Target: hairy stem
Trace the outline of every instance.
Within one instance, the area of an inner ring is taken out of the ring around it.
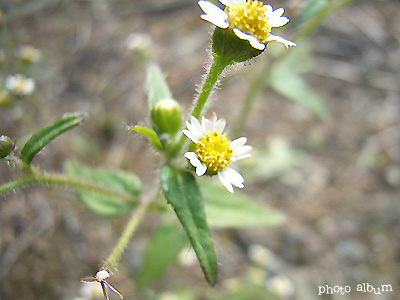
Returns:
[[[202,86],[201,90],[198,96],[194,101],[194,107],[192,111],[191,116],[199,118],[203,110],[210,95],[217,83],[218,79],[228,64],[228,62],[218,59],[214,59],[209,69],[204,82]],[[175,157],[179,152],[183,146],[186,140],[186,138],[182,133],[179,139],[170,155],[170,159],[171,158]]]
[[[54,173],[40,173],[36,170],[32,174],[2,185],[0,187],[0,194],[16,190],[16,189],[35,184],[46,185],[53,186],[51,185],[61,186],[65,186],[69,187],[85,189],[94,191],[112,196],[116,196],[121,198],[127,201],[132,203],[136,203],[137,201],[133,196],[127,193],[120,191],[115,190],[80,178],[62,174]]]
[[[120,259],[129,241],[136,229],[138,225],[143,218],[145,214],[146,210],[149,205],[150,201],[146,201],[141,203],[133,212],[118,242],[106,260],[103,264],[103,268],[108,268],[110,269],[115,267]]]

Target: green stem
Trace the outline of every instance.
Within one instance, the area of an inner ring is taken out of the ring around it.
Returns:
[[[127,193],[119,191],[100,185],[94,183],[83,179],[67,175],[60,174],[54,173],[38,173],[36,170],[32,175],[28,175],[24,177],[8,183],[4,184],[0,186],[0,194],[15,190],[26,186],[35,184],[50,185],[60,185],[91,190],[101,193],[119,197],[131,203],[136,203],[137,200],[131,195]]]
[[[219,77],[228,64],[220,59],[214,59],[211,65],[208,73],[204,82],[200,93],[195,101],[196,103],[191,115],[198,119],[202,111],[210,94],[214,88],[217,82]]]
[[[209,69],[204,82],[202,86],[201,91],[197,98],[194,100],[195,104],[193,109],[191,115],[198,119],[205,106],[206,103],[218,80],[223,71],[229,64],[228,62],[220,59],[215,58],[212,63]],[[169,156],[171,158],[175,157],[179,152],[183,146],[186,140],[186,136],[181,134],[180,138],[171,152]]]
[[[103,264],[103,268],[107,268],[110,269],[115,267],[120,259],[129,241],[136,229],[138,225],[143,218],[150,201],[146,201],[148,202],[143,202],[138,206],[136,210],[134,210],[117,244],[112,251],[106,260]]]

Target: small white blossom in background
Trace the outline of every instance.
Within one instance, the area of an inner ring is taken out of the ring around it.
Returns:
[[[5,87],[11,92],[16,95],[20,95],[20,96],[32,94],[35,88],[35,83],[33,79],[29,78],[24,75],[20,74],[15,74],[17,75],[9,75],[5,80]]]
[[[246,280],[251,283],[259,286],[263,286],[265,282],[267,277],[267,273],[263,268],[259,267],[251,267],[247,270],[246,275]]]
[[[197,259],[196,255],[192,247],[188,248],[186,248],[182,249],[179,253],[178,260],[181,265],[184,266],[188,267],[191,266],[196,263]]]
[[[231,277],[233,278],[228,278],[223,281],[222,284],[222,285],[226,291],[233,293],[238,292],[244,289],[244,285],[242,280],[240,278],[236,277]]]
[[[28,45],[29,46],[20,46],[16,53],[16,56],[28,62],[33,63],[38,62],[41,57],[41,51],[38,49],[32,46]]]
[[[261,1],[243,0],[219,0],[227,8],[224,10],[210,2],[201,0],[198,3],[204,13],[201,18],[223,29],[231,28],[237,37],[241,39],[248,40],[253,48],[260,50],[264,50],[268,42],[275,41],[282,43],[287,48],[290,46],[297,46],[294,42],[287,40],[282,37],[270,34],[272,28],[284,26],[290,20],[286,17],[282,16],[284,12],[284,8],[273,9],[271,5],[264,5]]]
[[[80,297],[82,297],[84,299],[100,299],[102,296],[103,298],[103,292],[100,285],[96,282],[88,283],[86,282],[81,284],[80,293],[79,291]]]
[[[177,296],[171,292],[166,292],[162,294],[156,299],[159,300],[178,300]]]
[[[270,291],[276,295],[283,299],[289,298],[293,296],[295,291],[294,283],[287,277],[282,275],[278,275],[280,276],[273,277],[267,281],[266,285],[269,291]]]
[[[238,172],[227,166],[234,162],[244,158],[250,157],[251,146],[245,144],[248,138],[242,137],[232,141],[228,140],[223,132],[226,124],[225,120],[221,119],[218,120],[216,114],[209,120],[202,116],[202,123],[192,116],[190,122],[186,121],[187,130],[181,131],[195,144],[194,151],[186,152],[184,156],[190,161],[190,164],[196,168],[196,173],[199,177],[205,174],[210,175],[218,174],[219,179],[228,191],[233,193],[233,185],[239,188],[243,188],[244,179]]]
[[[254,244],[250,245],[247,251],[248,256],[251,262],[258,265],[262,266],[266,266],[270,265],[274,262],[275,258],[275,256],[273,252],[267,248],[261,245],[257,244]]]
[[[153,49],[153,41],[150,35],[149,34],[141,33],[130,33],[125,40],[125,44],[126,46],[129,50],[139,52],[139,53],[148,55]]]

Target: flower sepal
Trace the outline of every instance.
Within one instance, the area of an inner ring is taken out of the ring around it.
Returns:
[[[218,59],[228,66],[233,64],[247,61],[261,54],[265,49],[263,50],[256,49],[249,44],[251,43],[247,40],[241,39],[231,30],[229,28],[225,29],[216,27],[213,34],[212,41],[212,51],[214,59]]]

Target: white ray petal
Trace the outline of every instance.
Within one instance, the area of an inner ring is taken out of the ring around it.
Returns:
[[[201,18],[221,28],[226,28],[230,25],[227,21],[227,14],[220,8],[212,3],[208,1],[199,1],[198,4],[201,8],[205,14],[201,14]]]
[[[224,5],[228,7],[232,6],[234,4],[240,4],[246,2],[246,0],[220,0],[220,2]]]
[[[283,26],[289,22],[289,18],[283,16],[281,17],[271,17],[268,19],[268,23],[273,27],[279,27]]]
[[[243,184],[244,180],[240,173],[239,173],[235,170],[231,168],[227,167],[228,168],[225,168],[223,172],[225,177],[235,186],[239,188],[243,188],[244,186]]]
[[[191,123],[187,121],[186,122],[187,127],[190,132],[192,136],[198,140],[203,133],[202,127],[197,119],[193,116],[191,118]]]
[[[270,15],[273,11],[273,7],[269,4],[266,5],[265,15],[266,17],[270,17]]]
[[[251,154],[248,153],[252,150],[252,146],[248,145],[244,145],[236,150],[233,155],[231,159],[233,161],[235,161],[249,157],[251,157]]]
[[[196,174],[197,176],[201,176],[205,174],[207,169],[206,165],[204,164],[200,164],[200,165],[196,167]]]
[[[230,193],[232,193],[234,192],[233,187],[229,179],[227,178],[226,177],[224,171],[218,173],[218,176],[221,182]]]
[[[191,163],[193,166],[197,166],[198,164],[195,162],[196,160],[200,162],[197,157],[197,154],[194,152],[187,152],[184,154],[184,158],[185,156],[188,160],[189,158],[190,163],[193,160],[194,162],[194,164]]]
[[[270,34],[266,41],[266,42],[275,41],[279,42],[284,44],[286,48],[289,48],[289,46],[296,46],[296,43],[290,41],[285,39],[282,37]]]
[[[232,147],[236,152],[236,148],[237,149],[241,147],[246,144],[247,138],[245,137],[241,137],[237,139],[236,139],[231,142],[230,147]]]
[[[270,15],[270,17],[274,17],[273,18],[282,16],[284,12],[284,8],[280,7],[282,8],[279,8],[273,11]]]
[[[219,119],[216,124],[215,127],[215,128],[218,132],[222,134],[226,125],[226,123],[225,119]]]
[[[206,119],[203,115],[201,119],[201,124],[203,132],[204,133],[208,133],[206,132],[210,131],[210,122],[207,118]]]
[[[192,152],[187,152],[183,155],[188,159],[189,159],[190,164],[196,168],[196,174],[199,176],[203,176],[207,169],[206,165],[201,162],[198,158],[196,153]]]
[[[199,140],[193,135],[192,135],[191,131],[187,130],[182,130],[182,133],[194,143],[198,143]]]
[[[212,131],[216,130],[220,133],[222,134],[226,124],[226,121],[223,119],[218,119],[216,114],[214,112],[211,118],[212,119],[207,120],[207,119],[203,117],[204,118],[202,122],[204,122],[203,125],[203,129],[206,131]]]
[[[265,44],[262,43],[257,40],[254,36],[244,33],[238,29],[236,28],[233,29],[233,30],[236,35],[237,36],[241,39],[247,40],[249,41],[251,46],[256,49],[261,50],[265,49]]]

